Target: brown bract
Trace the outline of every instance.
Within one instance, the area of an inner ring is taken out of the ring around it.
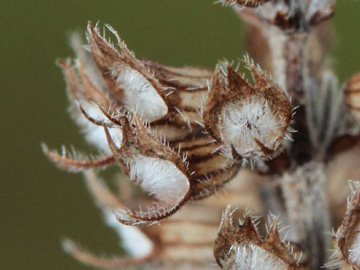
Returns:
[[[117,217],[122,223],[130,225],[157,221],[167,217],[174,213],[188,198],[191,188],[189,177],[188,169],[181,157],[165,144],[159,141],[145,125],[136,114],[129,115],[116,118],[109,115],[104,111],[103,112],[111,122],[111,126],[103,124],[108,142],[114,158],[128,177],[137,184],[141,186],[144,190],[153,194],[155,199],[152,207],[147,207],[147,210],[141,210],[134,212],[129,210],[125,211],[120,211]],[[121,132],[120,138],[111,136],[114,129]],[[170,187],[168,181],[173,184]],[[90,116],[87,117],[91,120]]]
[[[255,84],[254,86],[251,85],[227,63],[218,65],[212,80],[209,96],[206,102],[203,113],[203,117],[206,129],[210,134],[220,142],[224,143],[233,159],[250,158],[260,157],[265,159],[272,158],[279,154],[283,148],[283,140],[289,137],[289,128],[292,117],[292,107],[289,99],[287,95],[278,85],[273,82],[271,78],[257,67],[247,58],[245,60],[246,65],[251,71]]]
[[[174,139],[188,135],[184,132],[190,133],[194,128],[194,132],[198,131],[198,123],[203,122],[198,112],[201,106],[201,102],[206,99],[207,93],[207,82],[211,77],[212,73],[207,70],[194,67],[178,68],[173,68],[164,66],[152,61],[137,59],[134,53],[130,51],[115,31],[109,26],[107,26],[116,37],[120,51],[119,51],[100,34],[98,29],[89,23],[87,35],[92,56],[111,93],[119,103],[118,109],[127,110],[136,110],[139,116],[157,126],[163,127],[164,126],[172,128],[174,133],[180,133],[176,129],[184,130],[177,136],[174,135]]]
[[[134,96],[143,94],[142,92],[147,92],[146,94],[153,96],[154,101],[150,102],[158,104],[156,110],[150,113],[144,108],[140,107],[138,108],[140,115],[151,121],[159,119],[166,115],[168,110],[164,100],[165,90],[157,79],[153,75],[148,67],[135,57],[134,53],[131,52],[113,29],[109,27],[112,32],[116,36],[120,51],[119,51],[110,43],[105,40],[99,33],[98,29],[89,21],[87,37],[92,56],[99,70],[111,93],[125,109],[127,108],[132,109],[134,105]],[[132,89],[137,86],[141,88],[141,83],[143,88],[141,93],[139,89]],[[135,84],[131,86],[131,80]]]
[[[218,235],[215,242],[214,251],[214,255],[219,266],[223,269],[265,269],[269,270],[288,269],[306,269],[307,264],[306,259],[296,247],[282,241],[278,229],[278,222],[276,218],[273,220],[269,230],[265,238],[261,238],[255,224],[255,219],[246,214],[243,222],[238,226],[234,227],[232,219],[233,212],[230,211],[229,205],[223,215]]]
[[[337,203],[326,191],[328,187],[327,170],[332,159],[345,150],[354,148],[360,137],[358,123],[344,111],[343,92],[350,112],[359,120],[358,106],[359,74],[352,77],[339,93],[338,81],[325,54],[330,40],[326,26],[313,28],[332,16],[334,0],[222,0],[223,5],[232,5],[244,20],[253,26],[248,33],[248,43],[254,56],[275,78],[264,71],[246,55],[244,62],[253,79],[251,84],[227,62],[220,62],[213,71],[196,67],[169,67],[153,61],[137,58],[110,26],[106,26],[102,34],[98,26],[90,22],[86,33],[88,46],[77,36],[73,36],[71,42],[77,56],[77,60],[58,60],[65,77],[72,116],[83,132],[87,141],[99,149],[100,153],[93,156],[63,149],[62,155],[43,146],[44,153],[59,167],[70,172],[84,172],[88,187],[105,216],[106,223],[117,232],[130,256],[126,258],[98,258],[69,241],[65,242],[65,250],[84,263],[97,267],[131,269],[140,265],[146,269],[183,269],[201,270],[219,266],[224,269],[271,270],[299,269],[318,270],[327,262],[328,241],[326,234],[330,227],[330,214],[334,214],[335,224],[339,224],[339,211],[329,209],[328,205],[345,205],[343,197],[336,188]],[[335,238],[338,249],[334,263],[329,265],[341,270],[347,268],[359,269],[360,262],[359,187],[349,198],[348,210]],[[257,228],[256,220],[248,214],[238,228],[232,224],[232,215],[229,206],[224,214],[213,252],[212,248],[222,209],[230,203],[239,207],[241,214],[248,205],[262,212],[276,213],[277,219],[272,214],[265,233]],[[115,179],[121,191],[119,196],[105,185],[98,170],[114,164],[122,169]],[[248,162],[262,178],[257,181],[239,169]],[[228,192],[221,198],[214,196],[218,191],[238,175],[239,179],[229,184]],[[286,235],[277,227],[280,222],[290,229]],[[116,45],[105,34],[110,31],[115,38]],[[340,163],[339,172],[348,168]],[[161,222],[160,226],[145,226]],[[295,115],[292,105],[297,107]],[[236,185],[245,186],[241,190]]]

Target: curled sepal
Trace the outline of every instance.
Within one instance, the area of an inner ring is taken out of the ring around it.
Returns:
[[[223,4],[227,6],[228,5],[232,6],[233,5],[238,5],[251,8],[257,7],[261,5],[270,1],[271,0],[220,0]]]
[[[166,89],[162,86],[149,67],[148,67],[135,57],[134,53],[129,50],[124,42],[120,38],[116,31],[109,26],[106,27],[116,36],[119,48],[119,51],[100,34],[98,28],[93,26],[89,21],[87,36],[92,56],[103,78],[107,85],[112,96],[122,105],[124,109],[136,110],[142,118],[151,121],[157,120],[168,114],[168,108],[165,99]]]
[[[214,251],[215,258],[219,266],[223,269],[231,270],[236,269],[243,269],[256,270],[260,269],[277,270],[281,269],[286,270],[304,269],[306,266],[306,262],[301,252],[297,252],[292,245],[281,240],[278,228],[278,223],[276,218],[273,219],[271,226],[265,238],[261,238],[255,224],[255,219],[247,215],[242,223],[237,226],[233,226],[233,214],[229,205],[223,215],[218,235],[215,242]]]
[[[203,115],[205,127],[210,134],[219,141],[225,144],[227,148],[227,152],[231,153],[233,158],[241,157],[252,158],[258,157],[266,159],[274,157],[280,153],[284,145],[284,139],[291,139],[289,135],[290,128],[289,128],[293,113],[291,103],[288,96],[284,90],[271,80],[272,78],[253,64],[248,58],[245,58],[245,63],[252,73],[255,84],[254,86],[250,85],[246,80],[227,63],[219,63],[213,77],[209,95],[205,105]]]
[[[340,226],[334,236],[335,241],[338,248],[332,257],[333,261],[330,265],[345,265],[352,269],[360,269],[360,187],[359,182],[352,182],[351,185],[352,191],[350,196],[348,200],[347,209],[345,216]]]
[[[106,108],[113,113],[115,112],[112,102],[108,99],[104,89],[97,86],[101,85],[100,80],[94,80],[97,76],[86,74],[85,70],[82,70],[82,63],[79,59],[77,67],[78,75],[74,66],[73,68],[68,61],[58,60],[58,64],[62,68],[67,86],[68,97],[71,103],[71,115],[76,122],[82,129],[88,142],[101,149],[101,151],[110,154],[110,151],[102,127],[91,122],[85,116],[84,111],[93,118],[98,120],[103,119],[103,114],[98,107]],[[96,74],[93,72],[86,71],[90,74]]]
[[[122,141],[115,141],[112,136],[112,128],[105,127],[105,131],[110,148],[119,164],[132,181],[141,186],[141,188],[153,195],[155,199],[153,205],[145,211],[141,210],[134,212],[127,210],[117,212],[117,218],[124,224],[130,225],[156,222],[169,216],[179,209],[188,198],[191,187],[187,166],[179,155],[166,145],[161,142],[153,135],[151,131],[140,119],[136,114],[124,116],[117,120],[113,119],[114,122],[118,121],[118,123],[123,132]]]
[[[65,147],[62,148],[62,154],[58,153],[58,151],[54,150],[49,150],[45,144],[42,144],[43,151],[48,158],[58,167],[69,172],[79,172],[94,168],[101,168],[103,169],[110,165],[114,164],[115,160],[113,156],[109,156],[104,154],[101,154],[95,157],[91,155],[85,155],[76,151],[73,148],[71,152],[67,151]]]

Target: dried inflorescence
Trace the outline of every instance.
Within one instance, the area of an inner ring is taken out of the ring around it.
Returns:
[[[334,13],[334,0],[221,0],[222,4],[232,6],[249,27],[247,38],[249,51],[267,72],[246,55],[236,68],[227,61],[219,62],[214,71],[196,67],[173,68],[148,60],[137,58],[111,26],[105,26],[116,39],[115,46],[90,21],[86,34],[88,45],[84,47],[80,38],[75,34],[70,41],[77,55],[76,61],[58,60],[66,81],[72,116],[82,130],[87,140],[101,151],[99,155],[91,156],[64,149],[62,155],[43,146],[44,153],[59,167],[70,172],[84,172],[86,183],[97,204],[104,214],[106,223],[118,233],[130,257],[98,258],[69,240],[64,241],[64,249],[81,262],[100,268],[132,269],[142,265],[146,269],[291,269],[317,270],[323,267],[341,269],[359,269],[359,187],[352,190],[344,220],[340,219],[342,207],[346,204],[346,196],[337,195],[336,202],[329,199],[328,185],[343,186],[344,179],[329,180],[328,167],[339,156],[351,152],[360,137],[357,123],[359,116],[359,75],[354,76],[340,88],[325,54],[329,40],[329,26],[326,22]],[[112,165],[118,166],[122,173],[115,178],[121,192],[115,192],[101,179],[99,170]],[[336,252],[329,258],[327,252],[332,243],[325,233],[330,231],[332,221],[341,225],[334,237]],[[248,206],[257,214],[272,213],[269,224],[264,226],[249,214]],[[233,225],[233,217],[245,213],[244,218],[238,227]],[[239,67],[245,69],[253,79],[251,83],[238,71]],[[231,212],[228,203],[238,207],[237,212]],[[225,189],[222,201],[216,194]],[[340,204],[340,209],[328,208]]]
[[[203,116],[205,127],[212,136],[224,144],[223,151],[231,154],[230,158],[253,158],[257,157],[266,158],[271,158],[277,156],[282,149],[284,139],[291,139],[289,126],[292,118],[292,107],[287,93],[279,86],[274,83],[271,77],[255,66],[253,62],[245,57],[245,63],[253,75],[255,86],[251,85],[227,63],[218,65],[215,71],[212,81],[208,98],[204,107]]]
[[[297,246],[289,242],[285,243],[281,238],[278,226],[278,221],[276,217],[270,216],[269,220],[271,221],[265,238],[261,238],[258,231],[256,223],[256,219],[246,214],[243,221],[235,228],[233,224],[233,213],[228,206],[222,217],[220,228],[215,242],[214,251],[214,255],[219,265],[224,269],[263,269],[270,270],[285,269],[289,270],[302,269],[307,269],[307,260]]]

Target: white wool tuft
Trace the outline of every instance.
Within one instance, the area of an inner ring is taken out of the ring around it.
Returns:
[[[83,131],[85,135],[86,140],[91,144],[97,147],[102,151],[108,155],[112,153],[108,145],[108,144],[104,130],[102,127],[95,125],[91,123],[83,116],[81,116],[82,120],[87,121],[86,126],[84,126]]]
[[[79,100],[81,101],[77,101],[78,105],[82,107],[87,114],[92,118],[98,121],[101,121],[105,123],[109,123],[110,122],[97,105],[91,102],[84,100]]]
[[[111,154],[111,151],[109,147],[103,127],[96,125],[92,123],[80,112],[76,112],[76,122],[82,127],[82,131],[85,135],[86,140],[91,144],[97,147],[101,150],[107,154]],[[78,101],[78,104],[82,106],[82,107],[89,116],[96,120],[104,120],[104,116],[101,110],[94,105],[87,101],[83,100],[84,101]]]
[[[80,111],[76,120],[79,125],[82,126],[82,131],[83,131],[88,142],[94,145],[107,154],[111,154],[112,153],[109,147],[105,132],[104,131],[104,127],[96,125],[88,120]],[[84,109],[88,116],[98,121],[102,121],[109,124],[109,121],[99,108],[94,104],[87,101],[78,101],[79,105]],[[112,128],[108,130],[110,130],[114,141],[120,141],[121,143],[122,137],[122,133],[121,129],[117,128],[118,129]]]
[[[122,143],[123,137],[121,128],[117,127],[119,128],[108,128],[108,130],[110,134],[111,138],[116,146],[116,147],[120,149],[122,145]]]
[[[242,244],[238,246],[232,246],[229,252],[235,252],[229,259],[231,260],[226,260],[223,269],[228,269],[228,270],[232,269],[243,270],[260,270],[258,269],[267,270],[275,270],[286,269],[288,268],[284,262],[274,255],[255,245],[251,244]]]
[[[115,215],[111,212],[106,210],[104,211],[105,219],[107,225],[116,231],[119,236],[121,240],[121,244],[132,257],[137,258],[143,258],[151,254],[153,250],[154,246],[151,240],[137,227],[129,226],[124,225],[117,220]]]
[[[123,66],[117,78],[117,82],[122,89],[124,89],[124,104],[130,109],[136,110],[140,117],[145,120],[149,121],[153,121],[158,119],[167,114],[168,110],[167,106],[156,90],[142,74],[128,66]]]
[[[278,147],[279,143],[278,141],[274,146],[276,139],[282,132],[279,120],[271,110],[266,101],[260,98],[249,99],[229,104],[223,109],[222,116],[223,124],[221,134],[225,143],[233,145],[238,154],[245,157],[255,152],[256,153],[261,151],[259,147],[254,140],[255,138],[269,148],[274,149]]]
[[[174,164],[169,161],[139,155],[136,158],[132,159],[129,165],[130,169],[130,179],[139,181],[142,188],[168,204],[175,204],[182,200],[187,193],[190,187],[189,181],[186,175],[183,174]]]

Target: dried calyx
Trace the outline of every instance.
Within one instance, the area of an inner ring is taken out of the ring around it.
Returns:
[[[68,171],[76,172],[85,171],[92,168],[104,168],[117,163],[131,180],[153,196],[153,205],[144,207],[137,211],[123,210],[118,212],[118,219],[125,224],[153,223],[172,215],[187,201],[203,199],[215,193],[233,178],[241,167],[243,158],[254,158],[269,159],[279,154],[283,148],[285,138],[290,139],[289,135],[292,110],[288,96],[270,77],[246,57],[244,61],[252,73],[255,85],[251,85],[228,64],[219,64],[209,89],[208,82],[212,80],[209,71],[197,68],[170,68],[151,61],[137,59],[112,28],[108,27],[116,36],[120,51],[99,34],[99,30],[90,23],[87,34],[89,45],[89,51],[83,49],[77,37],[73,38],[73,45],[78,55],[75,68],[67,61],[59,60],[59,64],[64,73],[69,98],[72,104],[72,115],[77,123],[81,126],[89,142],[99,146],[102,153],[94,157],[64,150],[62,156],[55,151],[49,151],[45,145],[43,150],[57,166]]]
[[[182,158],[169,147],[165,145],[152,135],[150,131],[135,114],[131,119],[125,117],[118,119],[111,118],[118,126],[122,131],[122,140],[118,145],[111,135],[111,129],[105,127],[105,132],[111,149],[114,156],[118,163],[122,168],[123,172],[127,174],[130,179],[139,185],[146,191],[154,195],[155,199],[154,206],[146,211],[141,211],[134,213],[130,211],[120,212],[117,216],[120,221],[125,224],[132,224],[145,222],[149,222],[162,219],[170,215],[175,211],[187,200],[191,187],[187,168]]]
[[[265,238],[261,238],[257,229],[256,219],[247,214],[244,219],[239,225],[234,227],[232,213],[229,205],[223,215],[217,238],[215,242],[214,251],[214,255],[219,266],[223,269],[229,270],[234,269],[249,269],[253,270],[260,269],[272,270],[287,269],[291,270],[300,269],[306,269],[307,264],[305,256],[303,256],[301,251],[296,246],[281,240],[278,228],[278,220],[274,218]]]
[[[202,100],[207,96],[207,80],[210,79],[212,73],[206,69],[192,68],[171,68],[164,66],[152,61],[137,59],[134,55],[111,27],[107,26],[110,31],[116,36],[120,52],[100,34],[98,28],[89,23],[87,34],[91,53],[95,63],[108,87],[109,95],[115,99],[117,103],[116,109],[128,111],[135,110],[141,118],[159,129],[167,128],[178,135],[171,134],[174,139],[182,138],[194,132],[198,131],[198,122],[201,122],[201,118],[198,113]]]
[[[279,86],[273,82],[272,78],[258,67],[246,57],[244,61],[247,67],[251,71],[254,81],[254,86],[248,83],[245,78],[237,72],[227,63],[222,63],[218,65],[215,71],[210,88],[210,92],[204,108],[203,115],[205,127],[212,136],[224,144],[223,150],[230,154],[230,158],[263,158],[267,159],[277,156],[282,150],[284,146],[284,139],[291,139],[290,134],[290,125],[292,117],[292,107],[287,93]]]
[[[203,199],[215,194],[234,178],[246,161],[258,162],[256,172],[273,176],[255,183],[256,193],[263,200],[261,207],[277,214],[285,224],[292,226],[288,239],[280,237],[277,218],[273,218],[264,238],[258,231],[255,219],[247,214],[239,227],[233,225],[230,207],[225,211],[213,252],[218,264],[222,269],[319,269],[326,261],[327,238],[322,235],[328,228],[328,213],[325,183],[327,163],[333,156],[358,141],[360,134],[349,114],[343,118],[343,96],[338,90],[338,80],[330,70],[323,52],[327,42],[327,34],[321,35],[319,29],[310,33],[313,28],[333,15],[333,0],[219,0],[224,4],[233,6],[244,20],[251,24],[251,37],[255,56],[275,76],[276,80],[246,56],[243,61],[254,81],[250,83],[227,62],[220,62],[213,71],[195,67],[173,68],[152,61],[137,58],[110,26],[105,26],[115,37],[117,46],[100,33],[99,28],[89,23],[87,31],[88,46],[84,47],[79,37],[73,36],[72,43],[78,57],[74,62],[58,60],[66,81],[72,116],[84,133],[88,142],[98,147],[100,154],[93,157],[64,149],[62,155],[43,146],[45,154],[59,167],[72,172],[84,172],[89,189],[105,214],[109,225],[120,232],[122,239],[132,233],[142,237],[141,244],[148,248],[143,252],[134,244],[129,246],[130,259],[119,258],[107,260],[95,257],[67,240],[64,248],[75,257],[90,265],[107,268],[126,268],[141,264],[147,269],[186,269],[185,261],[191,265],[190,269],[208,269],[208,264],[216,267],[211,251],[212,241],[215,237],[220,204],[217,199],[215,212],[211,200],[207,200],[207,210],[198,215],[199,207],[186,203]],[[348,210],[335,238],[338,249],[334,256],[335,260],[330,266],[359,269],[359,217],[360,194],[357,186],[349,199]],[[131,195],[114,196],[95,172],[88,169],[102,169],[110,165],[118,165],[124,175],[118,179],[120,186],[133,183],[151,196]],[[355,75],[342,87],[346,104],[355,118],[359,120],[359,75]],[[244,200],[243,194],[231,189],[234,203]],[[307,255],[303,257],[299,247],[285,240],[295,241]],[[180,208],[192,218],[181,218]],[[160,226],[144,226],[164,221]],[[298,133],[292,134],[291,122]],[[298,107],[295,117],[292,105]],[[123,225],[140,225],[135,228]]]

